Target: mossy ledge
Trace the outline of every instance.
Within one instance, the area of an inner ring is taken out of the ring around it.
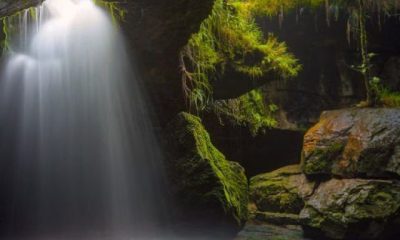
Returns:
[[[225,157],[212,143],[209,135],[202,124],[201,119],[188,113],[182,112],[177,117],[170,126],[170,131],[171,139],[175,139],[174,146],[174,154],[176,159],[172,165],[173,177],[173,181],[178,189],[178,194],[182,196],[181,200],[186,204],[192,207],[199,206],[210,205],[218,208],[222,208],[226,216],[232,216],[240,226],[247,219],[248,191],[248,185],[244,170],[238,163],[227,161]]]

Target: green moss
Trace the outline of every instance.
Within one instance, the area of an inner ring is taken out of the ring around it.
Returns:
[[[304,203],[299,188],[304,186],[298,186],[298,178],[296,178],[301,176],[300,165],[294,165],[279,169],[273,172],[259,175],[251,179],[250,188],[250,193],[251,199],[256,205],[259,211],[289,213],[298,214],[304,205]],[[290,176],[296,177],[294,179]]]
[[[30,17],[31,20],[35,20],[37,15],[37,9],[38,8],[34,7],[27,8],[29,9],[18,11],[11,15],[0,18],[2,25],[2,29],[4,37],[2,41],[1,46],[4,54],[5,53],[11,51],[12,51],[12,41],[16,41],[16,37],[20,34],[20,26],[23,15],[28,11],[28,18]]]
[[[272,104],[266,105],[266,98],[262,89],[257,89],[249,92],[238,98],[234,99],[217,101],[212,105],[212,109],[219,118],[222,124],[225,120],[229,121],[235,125],[243,126],[247,126],[253,136],[254,136],[261,132],[265,132],[266,129],[275,127],[278,123],[275,118],[274,114],[278,109],[277,105]]]
[[[248,193],[247,180],[242,167],[236,163],[227,161],[225,157],[219,150],[215,148],[211,141],[209,134],[202,125],[200,118],[187,113],[180,113],[178,117],[177,132],[175,132],[178,137],[180,143],[185,146],[183,151],[187,152],[183,160],[185,165],[180,162],[178,166],[188,179],[181,179],[181,181],[186,181],[197,185],[196,189],[185,189],[185,191],[197,191],[196,196],[199,192],[203,194],[197,201],[205,201],[217,199],[227,214],[232,214],[238,223],[243,222],[247,217]],[[194,171],[199,169],[202,171]]]
[[[340,143],[334,143],[328,147],[324,148],[320,148],[316,147],[314,151],[307,156],[307,158],[302,160],[302,166],[304,174],[330,174],[332,171],[332,167],[334,163],[343,151],[346,144]]]
[[[212,13],[202,24],[199,32],[193,35],[182,52],[182,57],[181,62],[183,73],[182,82],[185,95],[189,103],[189,109],[198,112],[204,110],[208,104],[212,103],[212,95],[213,91],[210,83],[218,78],[217,76],[223,76],[227,65],[231,68],[240,73],[247,75],[249,79],[261,77],[273,72],[279,74],[283,77],[288,77],[295,76],[300,69],[300,66],[292,54],[288,53],[286,45],[280,42],[271,35],[265,40],[261,31],[255,23],[254,18],[245,17],[240,14],[241,10],[234,0],[222,1],[224,0],[216,0]]]
[[[300,216],[302,224],[321,230],[328,237],[342,239],[350,232],[355,236],[359,236],[363,239],[370,237],[369,233],[364,231],[370,228],[371,224],[374,224],[374,234],[379,234],[386,223],[390,226],[392,218],[398,215],[399,207],[400,191],[399,186],[388,181],[349,180],[340,180],[343,181],[352,181],[352,183],[341,185],[334,191],[329,188],[327,192],[319,193],[319,198],[314,196],[301,212]]]
[[[122,7],[121,7],[120,3],[116,2],[112,2],[100,0],[93,0],[95,4],[105,9],[110,15],[112,19],[114,24],[117,24],[125,20],[127,11]]]
[[[400,196],[398,189],[393,188],[386,184],[375,184],[370,187],[368,194],[360,190],[362,188],[358,188],[353,191],[354,196],[348,207],[352,210],[346,213],[346,217],[353,219],[361,220],[368,219],[383,219],[387,216],[395,214],[398,210],[400,206],[398,200]]]
[[[9,32],[9,30],[7,22],[7,18],[3,18],[2,21],[3,26],[2,27],[3,32],[4,36],[4,40],[2,42],[1,46],[3,50],[3,54],[4,53],[10,49]]]
[[[271,16],[275,16],[279,14],[286,13],[295,9],[303,7],[316,8],[320,7],[326,0],[235,0],[234,3],[241,11],[245,16],[252,15]]]

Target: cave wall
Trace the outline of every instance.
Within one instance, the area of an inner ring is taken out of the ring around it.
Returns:
[[[0,18],[2,17],[11,15],[19,11],[36,5],[42,2],[44,0],[0,0]]]
[[[198,31],[201,23],[208,15],[211,11],[214,0],[135,0],[129,1],[121,2],[121,6],[127,10],[127,14],[126,19],[122,22],[122,26],[132,51],[132,55],[137,66],[144,86],[148,91],[149,99],[152,103],[154,109],[155,119],[158,119],[161,126],[165,126],[178,112],[185,110],[185,103],[182,92],[180,71],[179,66],[179,55],[180,51],[186,44],[192,34]]]
[[[341,16],[336,20],[332,20],[328,27],[325,15],[325,9],[315,12],[304,11],[302,15],[290,14],[286,15],[280,27],[278,18],[270,18],[258,19],[265,33],[272,32],[281,40],[286,42],[290,49],[300,61],[304,68],[297,77],[289,80],[279,80],[271,82],[266,85],[267,99],[277,104],[281,110],[278,114],[282,128],[307,128],[316,122],[321,112],[328,109],[336,109],[355,105],[365,98],[365,89],[362,76],[351,68],[352,65],[359,65],[359,52],[356,39],[348,42],[347,33],[347,16]],[[372,59],[374,74],[382,78],[386,85],[392,86],[392,90],[399,90],[398,80],[396,68],[400,53],[400,21],[395,18],[388,18],[382,21],[382,25],[380,28],[372,15],[367,27],[369,42],[369,51],[378,55]]]

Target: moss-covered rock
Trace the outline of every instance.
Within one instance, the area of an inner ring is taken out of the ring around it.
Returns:
[[[308,181],[301,171],[299,165],[292,165],[277,170],[270,173],[263,174],[253,177],[250,182],[250,199],[255,204],[257,212],[274,212],[298,214],[304,206],[304,198],[312,194],[314,185],[314,183]]]
[[[342,180],[333,179],[321,184],[309,200],[306,201],[306,205],[300,214],[300,220],[308,232],[315,233],[322,233],[327,237],[335,239],[376,239],[382,236],[385,232],[385,228],[393,223],[392,219],[398,217],[400,206],[400,185],[394,183],[389,181],[369,180],[354,179]],[[398,235],[400,230],[396,230]]]
[[[203,126],[199,118],[187,113],[180,113],[175,120],[169,126],[170,144],[169,144],[172,155],[170,167],[171,178],[177,195],[177,199],[185,206],[195,211],[197,209],[202,212],[217,215],[233,220],[240,225],[247,219],[248,191],[248,185],[244,170],[238,163],[227,161],[225,157],[219,150],[215,148],[211,141],[208,133]]]
[[[400,176],[400,109],[348,109],[324,112],[321,116],[319,123],[309,130],[304,137],[302,166],[305,174],[310,175],[334,175],[348,178],[355,177],[388,177],[392,175]]]

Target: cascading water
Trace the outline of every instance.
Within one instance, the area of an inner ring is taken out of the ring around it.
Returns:
[[[12,38],[11,52],[7,58],[1,84],[1,112],[0,131],[1,135],[0,184],[2,191],[0,198],[0,223],[2,235],[10,237],[20,235],[43,239],[139,239],[153,236],[143,235],[156,231],[161,209],[161,188],[158,184],[161,180],[162,171],[159,150],[149,122],[147,108],[137,79],[131,69],[122,37],[108,15],[90,0],[47,0],[34,11],[28,10],[20,14],[18,38]]]

